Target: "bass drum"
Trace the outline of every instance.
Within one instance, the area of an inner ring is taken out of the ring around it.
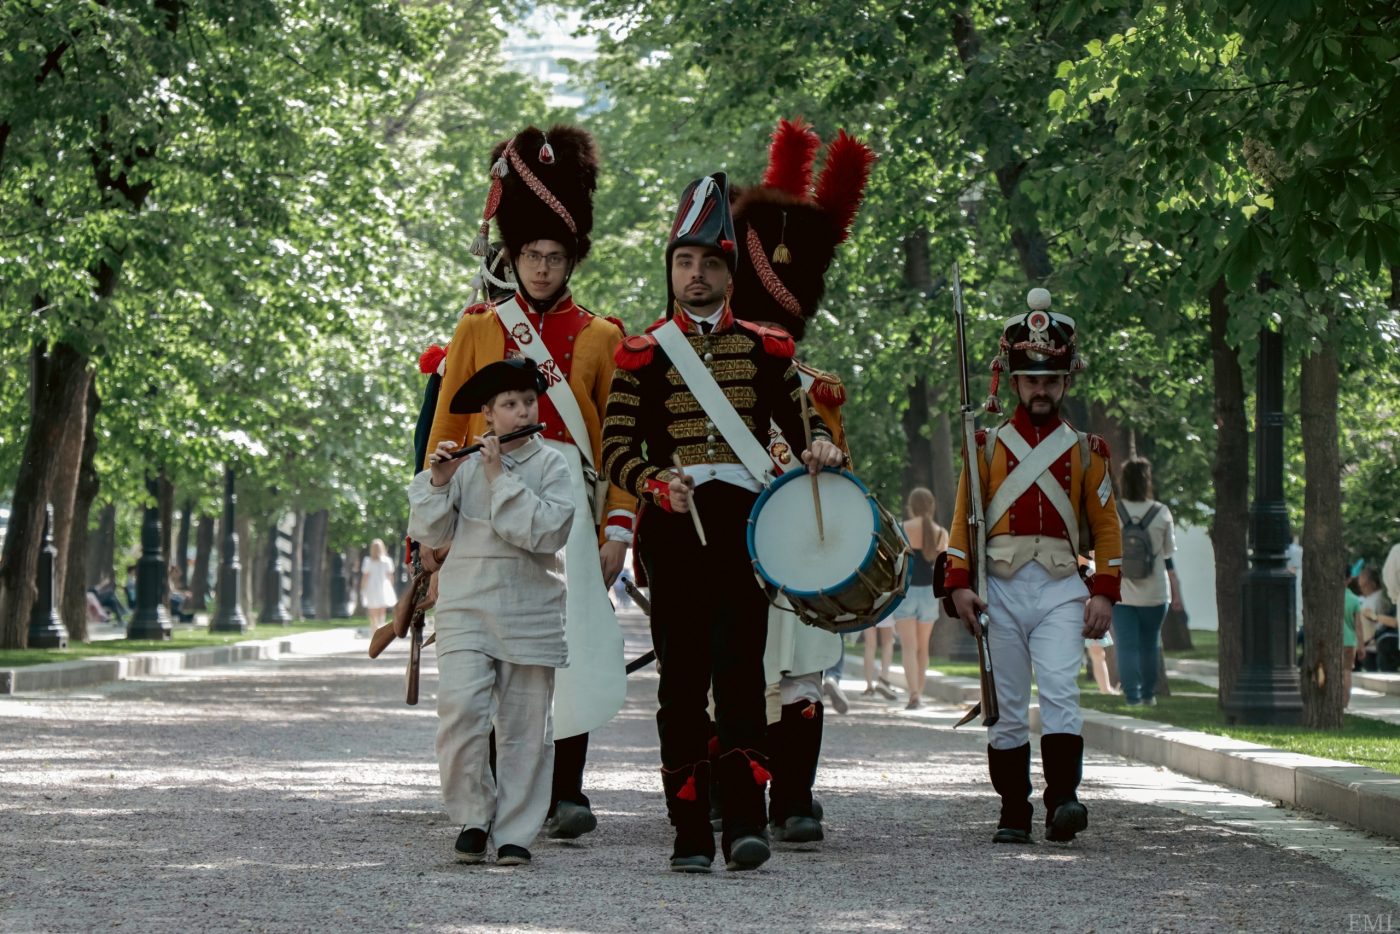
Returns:
[[[906,592],[912,567],[909,546],[901,526],[852,473],[835,468],[825,468],[818,476],[825,537],[818,535],[811,477],[805,470],[792,470],[775,481],[758,497],[748,521],[747,542],[754,571],[771,603],[796,614],[802,622],[836,633],[856,632],[874,625],[893,611]]]

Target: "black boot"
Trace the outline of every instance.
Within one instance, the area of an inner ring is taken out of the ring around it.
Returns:
[[[1087,808],[1077,800],[1076,791],[1082,777],[1083,741],[1081,736],[1067,733],[1044,734],[1041,739],[1041,751],[1046,782],[1044,797],[1047,813],[1046,826],[1048,840],[1067,843],[1087,827]]]
[[[771,776],[764,764],[764,757],[753,749],[732,749],[720,756],[717,764],[723,821],[722,846],[728,870],[755,869],[769,858],[770,852],[766,826],[764,788]]]
[[[1003,750],[988,746],[989,769],[993,786],[1002,799],[1000,819],[993,839],[994,843],[1032,843],[1031,830],[1033,807],[1029,800],[1032,788],[1030,778],[1031,748],[1029,742],[1018,747]]]
[[[714,836],[708,820],[710,777],[710,762],[702,760],[690,765],[671,770],[662,767],[662,775],[668,815],[676,833],[670,864],[672,872],[709,872],[715,855]]]
[[[770,803],[769,818],[772,840],[779,842],[815,842],[823,839],[823,827],[814,812],[812,794],[823,731],[823,708],[821,704],[802,700],[782,707],[781,720],[768,728],[772,780],[769,791]]]

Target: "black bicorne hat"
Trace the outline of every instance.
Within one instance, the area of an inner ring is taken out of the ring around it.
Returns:
[[[450,412],[454,414],[476,414],[500,392],[533,390],[541,394],[547,390],[547,383],[535,363],[528,358],[515,357],[491,363],[479,370],[458,389],[450,404]]]
[[[737,259],[734,223],[731,211],[728,181],[725,173],[719,172],[693,180],[683,192],[668,239],[666,258],[668,290],[668,316],[676,298],[669,285],[671,257],[676,249],[683,246],[699,246],[718,250],[733,273],[736,269]]]

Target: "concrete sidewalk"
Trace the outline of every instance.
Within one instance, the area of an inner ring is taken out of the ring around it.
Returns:
[[[1400,841],[1400,776],[1355,764],[1309,756],[1141,719],[1084,709],[1082,731],[1087,745],[1143,762],[1156,764],[1204,781],[1221,783],[1287,806],[1305,808],[1362,830]],[[929,698],[968,707],[980,698],[980,684],[975,680],[930,671],[923,694]],[[847,656],[847,675],[863,678],[860,659]],[[1031,729],[1040,731],[1039,704],[1031,704]],[[902,686],[903,668],[894,666]],[[972,723],[961,729],[981,733]]]
[[[350,651],[357,640],[367,651],[369,631],[356,626],[330,629],[235,643],[226,645],[152,651],[0,669],[0,695],[38,692],[90,686],[129,679],[171,675],[178,672],[248,661],[273,660],[292,654],[325,654]]]

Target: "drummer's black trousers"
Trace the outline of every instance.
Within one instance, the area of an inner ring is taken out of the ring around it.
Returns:
[[[766,729],[764,659],[769,604],[754,576],[746,544],[747,519],[758,494],[717,480],[698,485],[694,495],[708,543],[702,547],[689,514],[670,513],[651,505],[643,510],[637,541],[651,587],[651,631],[660,671],[658,727],[662,765],[669,770],[688,766],[707,757],[710,732],[707,697],[713,685],[716,729],[722,753],[734,749],[763,752]]]

